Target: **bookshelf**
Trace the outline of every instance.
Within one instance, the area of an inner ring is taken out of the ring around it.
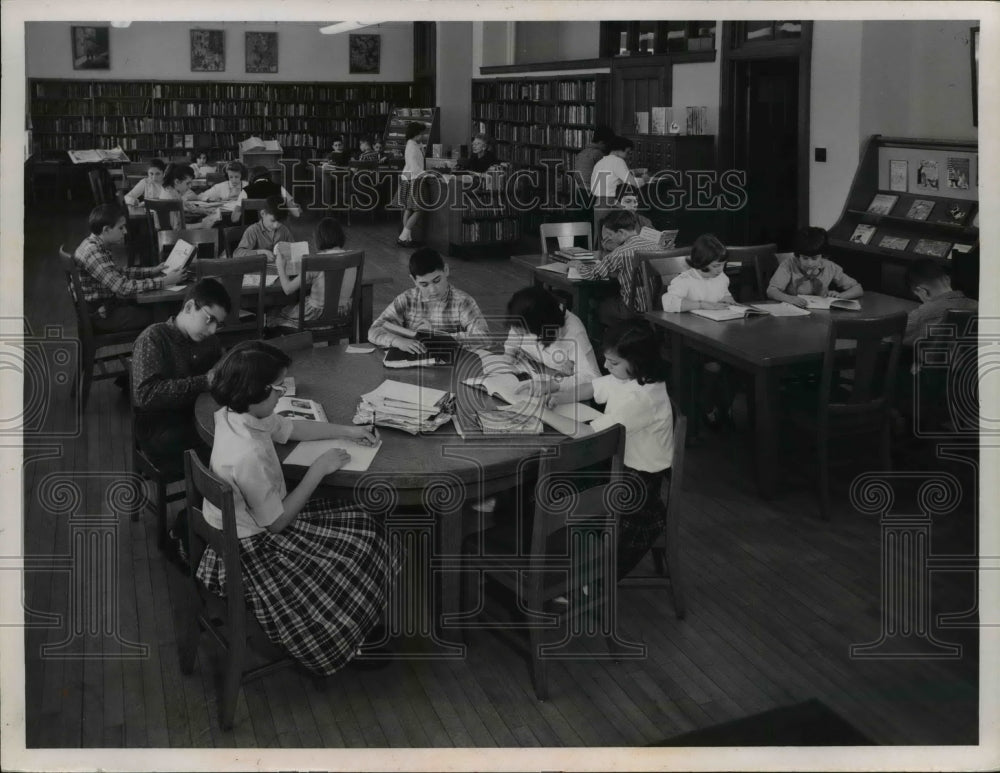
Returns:
[[[442,190],[437,198],[442,205],[428,212],[425,232],[428,245],[447,255],[469,257],[478,252],[492,252],[502,250],[520,239],[522,228],[520,213],[507,196],[507,180],[501,175],[489,175],[472,178],[449,175],[442,178]]]
[[[544,161],[559,160],[567,170],[572,168],[575,154],[590,142],[595,125],[607,122],[608,76],[601,74],[552,77],[526,77],[502,79],[475,79],[472,86],[473,132],[483,132],[494,138],[496,154],[500,160],[518,166],[542,166]]]
[[[406,142],[405,131],[408,124],[415,121],[428,125],[426,144],[429,146],[440,141],[440,128],[439,107],[417,107],[413,108],[397,107],[391,111],[386,122],[383,138],[383,151],[387,156],[403,160]]]
[[[976,142],[895,138],[873,135],[867,142],[840,218],[829,231],[830,254],[852,276],[858,279],[865,288],[910,297],[904,279],[906,267],[915,260],[929,258],[949,266],[955,251],[969,251],[979,240],[978,215],[979,181],[978,146]]]
[[[279,141],[287,157],[310,158],[329,152],[334,134],[343,134],[350,148],[363,136],[380,135],[393,108],[414,101],[413,83],[264,83],[131,81],[29,80],[29,121],[34,153],[50,158],[62,156],[66,150],[120,146],[135,159],[168,156],[206,146],[219,160],[235,158],[238,142],[252,134]]]

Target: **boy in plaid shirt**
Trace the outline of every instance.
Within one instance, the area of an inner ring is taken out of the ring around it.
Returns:
[[[88,219],[91,233],[79,246],[73,256],[79,268],[82,291],[89,308],[95,332],[106,333],[145,328],[153,322],[152,308],[140,306],[134,302],[134,295],[144,291],[158,289],[176,284],[182,280],[184,270],[166,271],[164,262],[152,267],[121,268],[115,263],[110,250],[111,245],[122,244],[126,234],[126,216],[116,204],[103,204],[93,209]]]
[[[423,330],[451,334],[458,340],[488,335],[488,326],[475,300],[466,293],[449,285],[448,268],[440,254],[431,248],[422,248],[412,253],[409,263],[409,272],[415,286],[397,296],[374,322],[368,332],[368,341],[379,346],[392,347],[411,353],[422,353],[425,347],[420,341],[393,333],[386,327],[387,323],[414,331]]]

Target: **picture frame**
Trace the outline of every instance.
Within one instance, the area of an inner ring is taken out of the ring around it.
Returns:
[[[190,44],[191,72],[220,72],[225,71],[225,30],[197,29],[190,29]]]
[[[376,34],[350,34],[349,39],[349,74],[378,74],[380,70],[380,50],[381,36]]]
[[[278,73],[278,32],[256,32],[246,31],[245,36],[245,73]]]
[[[73,70],[110,70],[110,52],[109,27],[85,26],[71,26],[71,33]]]
[[[980,28],[977,26],[970,29],[970,51],[971,71],[973,126],[978,126],[978,64],[979,48]]]

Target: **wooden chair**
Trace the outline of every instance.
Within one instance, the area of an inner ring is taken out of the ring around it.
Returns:
[[[162,230],[157,233],[158,246],[157,253],[158,260],[163,261],[177,242],[182,239],[196,247],[196,258],[201,260],[208,259],[216,259],[218,255],[218,235],[214,229],[184,229],[182,230]]]
[[[168,503],[184,498],[184,490],[168,494],[168,487],[184,480],[183,468],[172,470],[158,464],[139,445],[136,429],[136,419],[134,402],[130,400],[130,410],[132,434],[132,456],[133,470],[153,482],[154,496],[150,502],[157,519],[157,543],[160,550],[165,550],[169,541],[167,522]],[[132,520],[137,521],[140,517],[137,509],[133,514]],[[130,384],[134,384],[131,377],[131,367],[129,367]]]
[[[518,607],[534,618],[528,621],[531,663],[536,696],[541,700],[548,698],[547,663],[555,654],[540,651],[550,634],[558,629],[560,621],[570,624],[573,619],[602,612],[614,588],[616,579],[603,573],[612,566],[611,553],[616,548],[611,540],[601,538],[615,519],[604,503],[606,492],[623,478],[624,427],[616,425],[606,430],[577,440],[568,440],[559,446],[557,455],[543,455],[538,466],[530,547],[526,554],[521,552],[517,532],[507,518],[503,524],[466,539],[466,550],[471,553],[481,540],[489,557],[487,574],[518,599]],[[478,573],[466,572],[466,600],[477,598]],[[561,609],[547,602],[561,595],[569,598],[570,604]],[[617,649],[612,635],[604,634],[610,650]],[[582,529],[587,532],[582,540],[577,538]]]
[[[150,233],[154,234],[161,230],[173,230],[173,224],[171,213],[176,212],[183,224],[183,201],[179,199],[148,199],[144,201],[146,207]]]
[[[96,378],[97,380],[117,377],[128,371],[127,361],[131,350],[98,356],[98,352],[103,348],[131,345],[142,330],[133,330],[99,334],[94,331],[89,309],[83,294],[78,266],[73,257],[61,245],[59,251],[60,261],[65,277],[70,300],[75,310],[80,344],[80,354],[78,366],[71,389],[71,395],[75,397],[81,388],[81,409],[85,411],[92,382]],[[116,360],[121,366],[121,370],[108,372],[105,365]],[[101,371],[95,377],[94,372],[95,366]]]
[[[231,308],[224,325],[218,334],[226,343],[251,338],[259,338],[263,335],[264,313],[264,295],[266,272],[266,258],[262,255],[214,260],[200,260],[196,262],[196,278],[200,280],[206,277],[216,278],[223,284],[230,298]],[[244,284],[244,276],[257,276],[257,286],[252,310],[243,310]]]
[[[585,237],[587,249],[593,250],[593,235],[589,222],[562,222],[560,223],[542,223],[539,228],[542,253],[545,257],[549,257],[548,240],[553,238],[557,239],[557,249],[574,246],[578,237]]]
[[[93,196],[95,205],[96,206],[104,204],[115,204],[122,205],[122,198],[117,190],[110,173],[105,167],[98,167],[88,171],[88,178]]]
[[[946,426],[949,422],[954,433],[975,432],[979,426],[979,384],[977,351],[970,343],[978,340],[978,312],[970,309],[952,309],[947,311],[942,326],[928,326],[927,335],[916,344],[918,366],[915,377],[919,380],[916,395],[920,402],[913,405],[911,410],[918,411],[920,428],[947,433]],[[908,392],[912,392],[913,383],[905,372],[901,372],[900,379]]]
[[[759,245],[727,247],[726,262],[740,262],[742,266],[739,277],[737,291],[732,294],[736,300],[744,301],[765,299],[767,286],[778,264],[776,255],[777,245],[773,243]]]
[[[232,258],[247,228],[245,225],[234,226],[223,228],[225,248],[227,257]]]
[[[185,453],[185,471],[191,572],[189,578],[190,598],[195,610],[187,629],[178,639],[180,669],[186,676],[193,673],[201,633],[206,631],[226,655],[222,692],[219,702],[219,720],[221,729],[228,730],[232,727],[240,686],[246,682],[295,664],[286,651],[270,642],[245,600],[235,515],[234,495],[230,487],[203,466],[193,450]],[[196,576],[196,570],[206,550],[210,545],[223,560],[226,576],[226,597],[220,597],[209,591]],[[223,524],[220,531],[205,520],[202,508],[203,501],[208,501],[221,511]],[[264,661],[256,666],[251,666],[250,657],[255,654]]]
[[[978,300],[979,296],[980,276],[980,245],[978,241],[971,249],[965,252],[953,251],[952,256],[951,276],[953,289],[962,291],[967,297]]]
[[[690,246],[668,250],[637,252],[635,256],[640,290],[646,297],[646,308],[652,311],[662,311],[661,298],[673,278],[690,268],[686,260],[690,253]]]
[[[645,575],[633,573],[619,582],[619,587],[644,587],[664,585],[669,586],[677,620],[683,619],[686,613],[679,550],[679,526],[682,510],[687,420],[676,403],[671,399],[673,418],[673,453],[670,484],[663,487],[666,491],[661,491],[667,510],[665,530],[656,541],[650,551],[656,575]]]
[[[250,198],[243,200],[240,206],[240,225],[247,226],[255,222],[259,219],[259,213],[266,205],[266,199],[253,199]]]
[[[305,303],[310,291],[302,281],[298,294],[299,318],[299,330],[310,330],[316,338],[329,342],[338,341],[346,336],[352,344],[360,341],[367,331],[360,331],[361,292],[365,254],[362,250],[335,254],[311,255],[303,256],[301,270],[306,277],[313,272],[319,272],[313,282],[324,282],[324,310],[318,319],[309,321],[305,320]],[[341,305],[338,300],[346,300],[347,304]]]
[[[792,425],[789,432],[793,439],[804,440],[809,451],[814,448],[818,456],[820,509],[823,520],[830,520],[829,483],[830,452],[832,441],[846,441],[845,455],[853,459],[867,447],[863,438],[875,436],[882,469],[891,470],[891,413],[896,387],[896,376],[906,319],[905,312],[871,320],[832,317],[817,391],[806,395],[808,402],[798,411],[793,405],[790,415]],[[842,378],[841,373],[852,373],[850,379]]]

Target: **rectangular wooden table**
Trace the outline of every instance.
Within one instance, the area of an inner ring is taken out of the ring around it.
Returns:
[[[373,320],[373,287],[377,284],[392,284],[393,280],[389,275],[365,271],[363,275],[361,295],[361,306],[359,316],[359,341],[365,341],[367,332]],[[144,305],[153,304],[157,321],[162,321],[175,313],[185,292],[161,289],[141,293],[136,296],[137,303]],[[278,279],[266,286],[264,293],[265,306],[270,307],[287,305],[295,302],[297,296],[288,296],[283,291]],[[244,295],[256,295],[258,288],[244,287]],[[268,276],[276,276],[276,270],[273,265],[268,265]]]
[[[809,316],[783,317],[762,316],[719,322],[688,313],[648,312],[645,317],[669,334],[673,361],[672,395],[679,401],[689,416],[695,410],[687,376],[694,366],[688,353],[694,351],[712,360],[723,362],[750,375],[753,379],[755,416],[754,439],[756,475],[759,491],[767,498],[775,493],[777,481],[777,445],[778,429],[777,400],[779,377],[788,366],[810,363],[820,364],[826,347],[831,315],[851,315],[858,318],[884,317],[895,313],[911,311],[917,304],[911,301],[868,291],[861,300],[861,312],[839,311],[811,311]]]

